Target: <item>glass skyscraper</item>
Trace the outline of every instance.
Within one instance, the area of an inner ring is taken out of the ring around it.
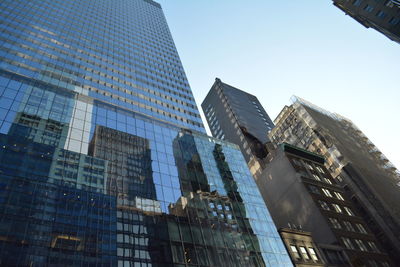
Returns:
[[[237,146],[206,136],[200,116],[160,5],[150,0],[1,0],[0,6],[0,266],[119,266],[123,267],[164,266],[291,266],[290,260],[255,183]]]

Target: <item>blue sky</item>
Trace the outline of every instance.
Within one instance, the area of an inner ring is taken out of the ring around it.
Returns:
[[[227,83],[257,96],[271,118],[275,118],[284,106],[290,104],[290,96],[296,95],[330,111],[338,113],[352,120],[396,166],[400,167],[400,149],[398,140],[400,135],[400,46],[373,29],[367,29],[334,6],[331,0],[291,0],[287,1],[243,0],[158,0],[162,6],[198,105],[202,102],[217,76]]]

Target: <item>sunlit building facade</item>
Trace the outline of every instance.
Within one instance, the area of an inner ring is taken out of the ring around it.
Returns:
[[[279,232],[292,259],[294,266],[299,267],[323,266],[327,266],[322,257],[321,258],[321,253],[313,240],[311,232],[308,232],[301,229],[298,226],[289,224],[289,229],[288,227],[279,229]]]
[[[0,3],[0,266],[179,266],[292,266],[287,253],[243,157],[238,147],[206,136],[200,116],[160,5],[150,0],[100,0],[96,1],[6,0]]]
[[[321,155],[326,159],[325,165],[337,182],[343,187],[359,214],[367,224],[387,254],[392,258],[393,262],[400,262],[400,238],[398,234],[400,230],[400,172],[356,125],[348,119],[338,114],[327,111],[299,97],[293,97],[291,106],[285,106],[274,121],[276,126],[268,136],[277,144],[286,142]]]
[[[295,234],[292,239],[286,237],[285,244],[290,247],[289,251],[295,264],[302,266],[306,263],[313,264],[323,264],[319,259],[323,258],[327,266],[359,266],[374,267],[378,266],[385,267],[394,266],[385,252],[378,243],[368,224],[363,218],[362,214],[358,213],[351,200],[345,193],[339,182],[332,177],[324,166],[325,160],[322,156],[288,144],[284,143],[278,146],[276,150],[271,151],[270,160],[261,173],[254,176],[275,223],[279,227],[285,227],[290,226],[295,229],[311,232],[313,240],[319,249],[322,256],[318,257],[314,247],[309,242],[297,244]]]

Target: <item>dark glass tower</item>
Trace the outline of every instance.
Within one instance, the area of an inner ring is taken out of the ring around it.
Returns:
[[[290,261],[266,207],[237,146],[205,136],[205,131],[160,5],[150,0],[64,0],[7,0],[0,3],[0,266],[7,266],[233,266],[290,266]]]
[[[257,161],[265,158],[268,153],[268,145],[270,141],[267,133],[275,126],[257,98],[257,97],[227,84],[216,78],[215,82],[201,105],[203,110],[212,134],[214,137],[223,139],[236,144],[239,146],[247,162],[250,162],[252,159]]]
[[[333,0],[333,4],[367,28],[372,28],[380,32],[392,40],[400,44],[400,0],[387,0],[383,1],[375,0]]]

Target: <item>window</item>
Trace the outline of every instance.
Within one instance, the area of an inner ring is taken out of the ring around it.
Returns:
[[[312,174],[315,180],[320,181],[321,181],[320,177],[318,175],[314,174]]]
[[[332,225],[335,229],[340,229],[342,228],[340,223],[339,222],[336,218],[329,218],[329,220]]]
[[[306,163],[306,165],[309,170],[313,170],[314,169],[312,165],[308,163]]]
[[[308,248],[308,249],[310,253],[311,258],[315,261],[318,261],[319,260],[317,255],[314,249],[312,248]]]
[[[377,12],[376,16],[382,19],[386,17],[386,13],[381,10],[378,12]]]
[[[368,12],[372,12],[374,8],[373,6],[367,4],[364,8],[365,11]]]
[[[379,252],[379,250],[376,245],[375,242],[372,241],[368,241],[368,244],[372,251],[375,252]]]
[[[346,212],[349,216],[355,216],[351,209],[347,207],[344,207],[344,208]]]
[[[385,2],[385,6],[392,7],[393,7],[393,2],[391,2],[395,0],[388,0]]]
[[[342,213],[342,210],[339,205],[335,204],[332,204],[332,205],[337,213]]]
[[[295,159],[291,159],[292,163],[297,166],[301,166],[301,165],[300,161],[299,161]]]
[[[353,3],[354,6],[360,6],[360,5],[362,1],[363,0],[354,0]]]
[[[296,246],[294,245],[290,245],[290,249],[296,260],[300,260],[301,258]]]
[[[322,209],[329,211],[330,210],[329,206],[326,202],[319,200],[318,203],[319,201],[321,208],[322,206]]]
[[[355,241],[357,245],[361,251],[367,251],[367,249],[365,245],[362,240],[356,239],[355,240]]]
[[[324,178],[324,181],[329,184],[332,185],[332,183],[330,179],[328,178]]]
[[[354,249],[354,247],[350,239],[345,237],[342,237],[342,240],[344,244],[347,249]]]
[[[318,187],[311,185],[308,186],[311,192],[315,194],[320,194],[320,192],[318,188]]]
[[[343,221],[343,223],[347,231],[351,231],[353,232],[355,231],[353,226],[350,222],[346,221]]]
[[[300,246],[300,251],[302,255],[305,260],[309,260],[310,258],[305,247]]]
[[[323,193],[328,197],[332,197],[332,196],[329,190],[324,188],[322,188]]]
[[[362,233],[367,234],[367,232],[363,225],[358,223],[357,222],[356,226],[359,232]]]
[[[324,174],[324,170],[319,166],[316,166],[316,169],[322,174]]]
[[[400,20],[400,18],[392,17],[389,21],[390,24],[395,25],[399,24]]]
[[[342,195],[340,195],[342,194],[338,192],[334,192],[335,195],[337,199],[344,201],[344,199]]]
[[[323,249],[323,252],[326,257],[327,261],[331,263],[337,263],[338,265],[342,264],[346,265],[344,264],[348,263],[348,261],[343,255],[343,253],[344,252],[331,249]]]

